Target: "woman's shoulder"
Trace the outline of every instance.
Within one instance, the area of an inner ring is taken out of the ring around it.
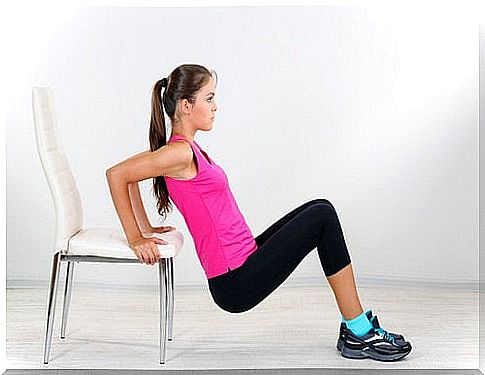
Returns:
[[[169,177],[178,178],[184,177],[188,172],[190,173],[193,168],[192,163],[194,152],[189,142],[186,140],[180,139],[182,140],[174,140],[169,143],[163,147],[167,148],[165,155],[170,159],[177,162],[174,162],[177,166],[171,169],[169,173],[165,174]]]
[[[185,158],[191,158],[193,153],[191,145],[187,140],[183,139],[178,139],[180,140],[173,140],[166,144],[165,148],[169,149],[166,152],[171,155],[175,156],[176,154],[180,155],[176,159],[180,159],[181,156],[185,156]]]

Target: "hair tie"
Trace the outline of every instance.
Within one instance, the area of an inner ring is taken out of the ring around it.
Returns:
[[[167,78],[162,78],[161,83],[162,87],[167,87],[168,82]]]

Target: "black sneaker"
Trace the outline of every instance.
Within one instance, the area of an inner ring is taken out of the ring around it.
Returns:
[[[343,343],[346,331],[347,331],[347,327],[345,323],[341,322],[340,326],[339,337],[337,343],[337,348],[340,352],[342,349]],[[376,316],[372,316],[372,310],[369,310],[365,313],[372,324],[375,318],[376,320]],[[405,340],[403,335],[402,335],[395,333],[388,332],[388,334],[395,337],[395,339]],[[377,322],[376,328],[379,328],[379,323]]]
[[[344,336],[342,341],[341,354],[344,357],[354,359],[362,359],[369,358],[380,361],[396,361],[401,359],[410,353],[412,348],[411,344],[403,339],[392,335],[380,327],[376,316],[372,319],[373,327],[369,332],[362,336],[357,336],[344,325]]]

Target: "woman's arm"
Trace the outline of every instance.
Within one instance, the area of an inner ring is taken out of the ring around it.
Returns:
[[[176,142],[166,145],[152,152],[148,150],[133,156],[113,166],[106,171],[106,176],[114,205],[122,225],[127,241],[131,244],[142,236],[141,228],[138,225],[134,210],[130,197],[130,192],[129,183],[135,183],[150,178],[166,175],[174,172],[176,173],[189,165],[192,157],[192,151],[190,147],[183,142]],[[142,218],[139,225],[146,224]],[[135,203],[135,207],[139,206]]]
[[[115,208],[122,225],[128,243],[130,244],[138,237],[143,237],[135,218],[130,199],[128,186],[128,182],[124,180],[122,175],[113,170],[108,169],[106,175],[110,191]]]
[[[129,193],[132,207],[139,228],[142,233],[146,233],[150,232],[152,227],[147,216],[143,203],[139,188],[139,182],[134,182],[128,184]]]
[[[144,151],[133,156],[120,163],[117,164],[106,171],[106,175],[114,205],[123,227],[126,236],[129,243],[136,237],[140,237],[145,230],[145,227],[148,221],[143,205],[141,201],[141,197],[139,192],[138,181],[130,182],[119,172],[128,162],[134,163],[140,156],[145,155],[151,151]],[[140,203],[142,208],[143,213],[140,213]]]

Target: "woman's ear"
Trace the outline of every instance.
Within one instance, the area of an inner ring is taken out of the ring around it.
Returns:
[[[180,103],[180,109],[182,113],[186,114],[190,114],[190,113],[192,109],[192,103],[191,103],[186,99],[182,99]]]

